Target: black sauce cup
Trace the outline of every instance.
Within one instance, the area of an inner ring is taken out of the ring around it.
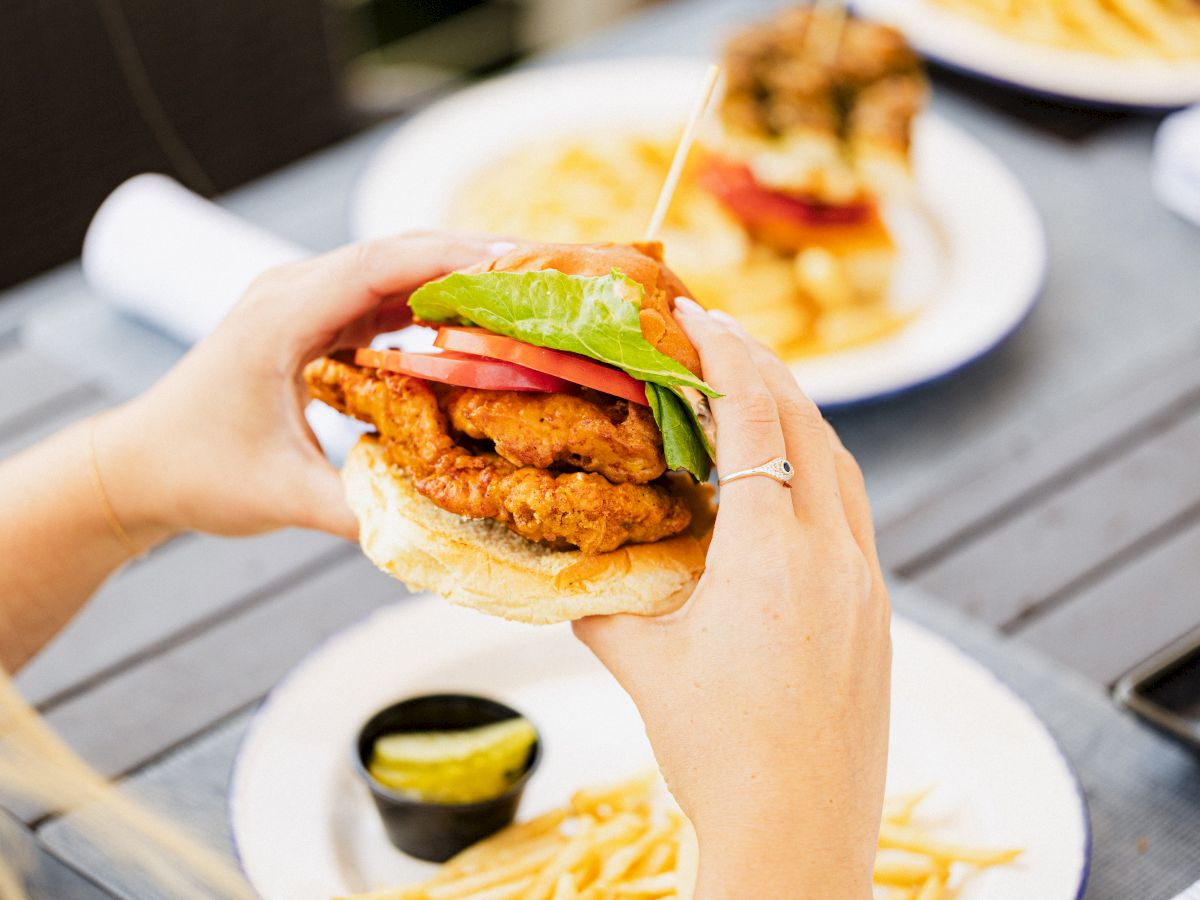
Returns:
[[[514,820],[525,786],[540,761],[541,753],[540,733],[531,750],[524,771],[505,792],[492,799],[466,804],[431,803],[413,799],[389,788],[375,779],[368,768],[375,741],[385,735],[408,732],[462,730],[520,717],[519,712],[499,702],[471,695],[444,694],[418,697],[393,704],[372,716],[361,729],[355,742],[352,761],[356,771],[369,788],[390,840],[397,848],[418,859],[435,862],[445,861],[467,847],[510,824]]]

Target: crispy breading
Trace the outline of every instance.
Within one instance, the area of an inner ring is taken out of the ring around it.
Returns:
[[[661,436],[649,408],[591,391],[578,395],[480,390],[456,387],[443,394],[440,402],[454,430],[471,438],[494,441],[496,453],[515,465],[548,468],[565,465],[582,471],[599,473],[613,483],[646,483],[662,475],[666,469]]]
[[[368,369],[330,358],[320,358],[305,368],[305,379],[313,396],[338,410],[375,426],[392,462],[410,473],[416,490],[449,512],[474,518],[493,518],[527,539],[561,547],[574,546],[586,553],[604,553],[626,544],[652,542],[683,531],[692,519],[687,503],[664,484],[615,484],[595,472],[556,472],[543,468],[516,465],[494,453],[475,453],[453,441],[447,421],[429,382],[399,374]]]

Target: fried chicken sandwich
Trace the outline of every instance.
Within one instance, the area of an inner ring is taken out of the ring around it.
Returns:
[[[417,323],[438,329],[434,353],[364,349],[317,359],[304,372],[312,396],[374,427],[352,450],[342,471],[347,497],[360,522],[360,544],[375,564],[413,588],[433,590],[460,604],[527,622],[553,622],[612,612],[659,614],[680,606],[701,574],[712,515],[708,476],[714,446],[706,398],[716,395],[701,377],[698,355],[673,317],[674,298],[691,294],[662,262],[659,245],[534,245],[525,245],[489,263],[430,282],[412,294],[409,304]]]
[[[928,99],[928,85],[919,57],[894,28],[810,5],[783,11],[769,21],[747,27],[730,40],[723,55],[728,84],[718,116],[705,140],[708,149],[699,182],[740,221],[753,241],[793,261],[794,274],[803,293],[824,315],[882,301],[887,292],[897,250],[881,210],[881,200],[890,195],[906,196],[911,186],[910,148],[914,121]],[[830,316],[829,344],[853,343],[856,330],[853,317]]]

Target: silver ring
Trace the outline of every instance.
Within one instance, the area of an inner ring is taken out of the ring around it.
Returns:
[[[718,485],[722,486],[730,482],[740,479],[753,476],[765,476],[777,481],[784,486],[788,486],[795,474],[794,466],[784,457],[777,457],[759,466],[731,473],[718,479]]]

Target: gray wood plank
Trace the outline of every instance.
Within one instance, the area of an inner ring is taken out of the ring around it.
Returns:
[[[323,639],[377,607],[408,595],[401,584],[374,569],[365,558],[356,553],[238,615],[215,624],[189,641],[158,654],[49,710],[47,722],[104,775],[116,776],[129,771],[206,729],[214,722],[262,696],[293,665]]]
[[[93,389],[87,376],[72,368],[55,364],[17,343],[0,352],[0,414],[0,436],[5,437],[15,433],[27,421],[33,424],[43,408],[63,398]]]
[[[108,393],[121,398],[140,394],[161,377],[186,352],[184,346],[147,324],[122,313],[109,304],[101,301],[84,289],[65,292],[28,319],[22,330],[22,342],[43,358],[88,374],[102,383]],[[64,342],[63,334],[86,335],[86,340]]]
[[[1165,541],[1016,632],[1021,639],[1104,684],[1115,682],[1119,677],[1200,623],[1200,518]]]
[[[60,266],[0,293],[0,343],[7,337],[13,337],[20,331],[23,324],[35,310],[42,309],[49,302],[66,292],[79,289],[83,284],[82,272],[78,260]]]
[[[1015,434],[976,460],[969,475],[943,482],[940,490],[930,491],[925,500],[903,513],[881,523],[878,537],[881,556],[887,566],[910,577],[966,541],[1040,501],[1055,488],[1085,475],[1088,470],[1125,451],[1148,432],[1162,429],[1193,410],[1200,401],[1200,344],[1188,342],[1181,353],[1159,361],[1150,369],[1130,378],[1124,388],[1110,393],[1097,407],[1087,408],[1072,421],[1063,422],[1045,438],[1022,440]]]
[[[1119,563],[1123,553],[1163,529],[1170,529],[1172,521],[1200,505],[1200,411],[1135,445],[1126,452],[1039,498],[1038,502],[957,548],[951,555],[921,569],[915,580],[932,592],[994,624],[1006,624],[1060,598],[1097,569]]]
[[[72,393],[69,397],[61,398],[50,406],[41,408],[38,415],[28,427],[14,428],[11,433],[0,434],[0,460],[10,457],[46,438],[73,423],[113,405],[113,401],[105,396],[97,389],[88,389]]]
[[[253,711],[245,711],[221,723],[201,736],[123,781],[119,789],[131,798],[184,829],[199,842],[219,853],[232,864],[236,864],[228,815],[228,789],[237,750],[252,718]],[[97,847],[94,836],[81,821],[77,812],[51,820],[38,829],[38,839],[54,856],[87,873],[115,896],[132,900],[153,900],[162,894],[142,873],[115,862]]]
[[[221,538],[193,534],[173,541],[115,575],[76,617],[20,674],[17,681],[26,698],[44,708],[53,707],[57,699],[141,656],[152,653],[168,642],[262,595],[302,579],[355,551],[343,541],[325,534],[294,529],[247,538]]]

